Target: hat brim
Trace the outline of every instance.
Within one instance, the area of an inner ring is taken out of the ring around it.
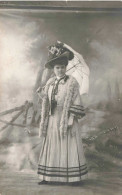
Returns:
[[[69,52],[67,51],[65,52],[59,56],[48,61],[45,65],[46,68],[50,69],[54,67],[58,62],[58,60],[60,65],[60,60],[62,59],[66,59],[67,60],[67,64],[68,64],[69,56]]]

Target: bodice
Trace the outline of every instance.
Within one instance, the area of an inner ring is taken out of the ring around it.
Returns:
[[[55,94],[55,99],[57,102],[57,106],[63,106],[67,91],[68,85],[68,79],[66,82],[63,80],[61,80],[58,85],[58,91],[56,96]],[[49,101],[51,104],[51,97],[54,83],[50,85],[48,91],[48,95]]]

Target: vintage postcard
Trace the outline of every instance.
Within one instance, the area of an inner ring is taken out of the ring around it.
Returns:
[[[0,1],[0,195],[28,195],[35,195],[39,194],[44,195],[82,195],[120,195],[122,190],[121,184],[122,174],[122,128],[122,78],[121,74],[122,70],[121,60],[122,52],[122,6],[121,2],[95,2],[67,1]]]

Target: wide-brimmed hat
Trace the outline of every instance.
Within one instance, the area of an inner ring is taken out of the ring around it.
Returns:
[[[46,64],[45,63],[45,67],[49,69],[53,68],[56,64],[60,65],[64,65],[67,66],[68,64],[69,56],[69,52],[65,52],[59,56],[48,60]]]
[[[57,43],[54,45],[52,45],[48,47],[48,59],[46,64],[45,65],[46,68],[50,69],[54,67],[54,65],[58,64],[59,65],[63,65],[67,66],[68,65],[68,61],[72,59],[73,59],[74,55],[72,52],[67,49],[63,47],[63,44],[57,44]]]

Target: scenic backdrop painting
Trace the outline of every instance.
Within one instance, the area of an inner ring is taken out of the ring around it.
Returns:
[[[52,44],[57,40],[65,43],[69,45],[83,56],[90,70],[90,79],[89,94],[82,97],[86,111],[86,116],[80,121],[81,125],[81,137],[83,141],[89,172],[89,181],[84,188],[87,188],[87,185],[99,186],[99,178],[106,182],[108,176],[110,184],[102,183],[102,187],[110,192],[112,185],[115,190],[120,188],[116,184],[120,182],[122,175],[117,174],[122,170],[122,144],[121,140],[122,136],[122,78],[121,74],[122,68],[122,14],[116,13],[103,13],[59,12],[42,12],[38,10],[4,10],[0,12],[0,171],[2,176],[0,176],[1,184],[1,189],[5,190],[2,182],[6,181],[5,175],[7,174],[8,178],[12,175],[11,180],[15,172],[20,174],[20,178],[25,178],[20,173],[34,174],[36,175],[39,155],[41,144],[38,134],[38,130],[40,119],[41,103],[36,92],[37,88],[44,85],[41,81],[48,52],[47,47]],[[97,177],[97,182],[91,183]]]

